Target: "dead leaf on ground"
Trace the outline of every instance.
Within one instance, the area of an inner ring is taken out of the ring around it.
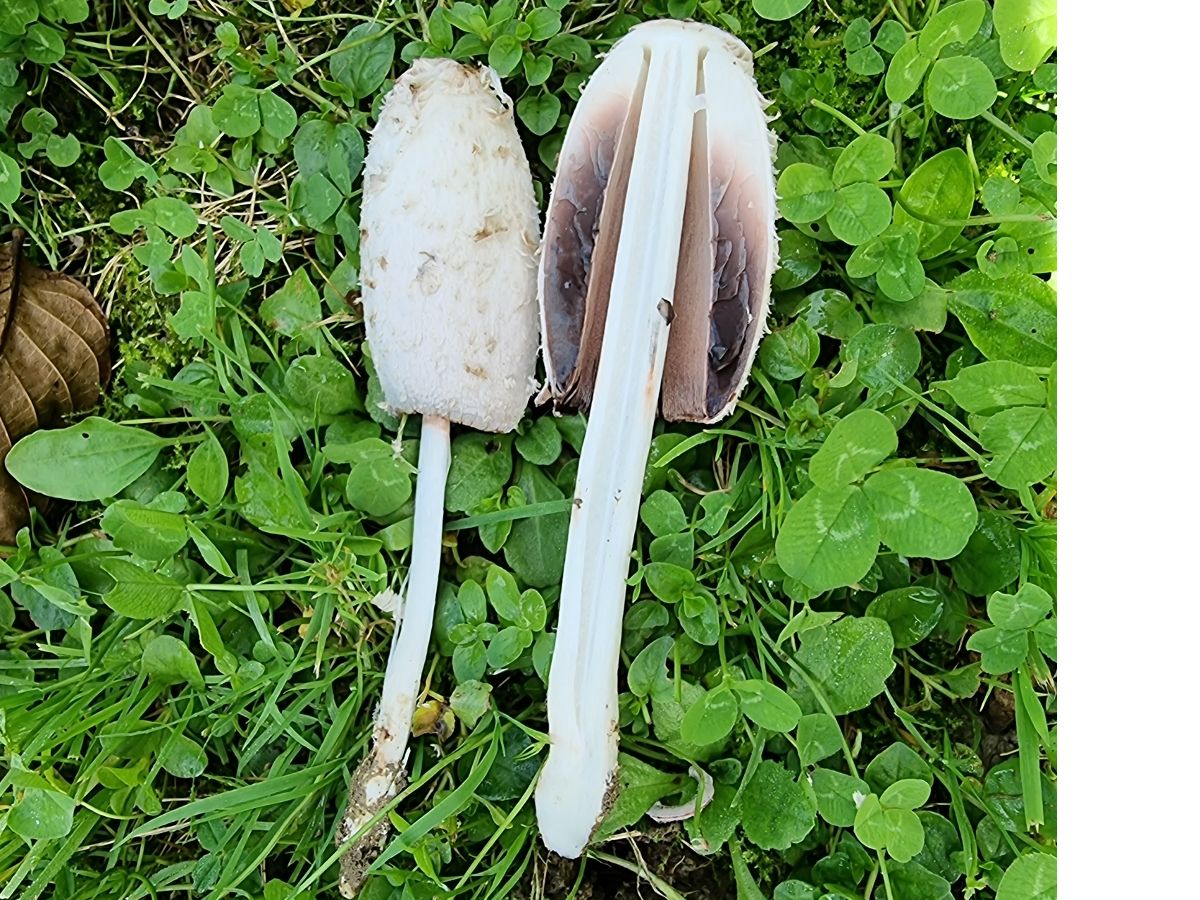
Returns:
[[[29,520],[29,504],[41,505],[45,498],[27,493],[8,473],[3,463],[11,447],[25,435],[40,428],[57,427],[67,415],[95,407],[111,373],[107,324],[103,313],[87,287],[64,273],[45,271],[22,258],[23,232],[17,229],[8,244],[0,247],[0,544],[12,544],[16,534]]]

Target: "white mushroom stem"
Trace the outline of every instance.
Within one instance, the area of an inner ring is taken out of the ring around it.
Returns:
[[[405,754],[433,624],[439,572],[445,490],[450,458],[449,419],[428,415],[423,417],[420,438],[411,559],[403,600],[396,612],[397,624],[389,654],[375,733],[380,760],[389,765],[400,765]]]
[[[625,590],[644,474],[661,385],[684,210],[696,99],[697,47],[685,40],[662,40],[650,56],[637,147],[633,159],[591,411],[579,465],[559,607],[559,622],[548,687],[549,757],[535,792],[538,826],[548,848],[564,857],[578,857],[601,819],[617,767],[617,672]]]
[[[381,700],[376,717],[372,748],[355,773],[340,834],[343,842],[356,834],[398,793],[405,781],[405,757],[434,618],[438,581],[445,487],[450,458],[449,419],[427,414],[422,420],[410,570],[401,598],[393,600],[393,614],[396,625],[387,663]],[[355,864],[343,867],[340,886],[343,896],[352,897],[358,892],[368,866],[378,852],[387,833],[386,820],[365,833],[346,853]]]

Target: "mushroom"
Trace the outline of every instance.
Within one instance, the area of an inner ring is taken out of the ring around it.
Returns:
[[[468,67],[447,59],[418,59],[398,81],[383,103],[366,156],[360,242],[362,297],[367,340],[389,411],[422,414],[411,560],[403,598],[390,597],[397,622],[375,724],[373,747],[354,775],[339,838],[349,841],[403,786],[406,749],[434,616],[452,421],[484,431],[503,432],[516,428],[533,390],[537,345],[536,268],[539,222],[530,169],[516,129],[511,104],[493,69]],[[387,819],[377,823],[343,854],[340,888],[344,896],[355,896],[387,836]]]
[[[585,88],[564,140],[547,213],[539,285],[548,394],[559,408],[591,409],[576,482],[548,695],[550,750],[535,792],[539,828],[547,848],[565,857],[580,855],[612,800],[617,764],[617,671],[625,588],[647,454],[657,410],[670,420],[713,423],[731,411],[745,382],[764,327],[771,275],[777,261],[772,139],[752,72],[752,55],[744,44],[717,28],[691,23],[657,21],[636,27],[614,47]]]

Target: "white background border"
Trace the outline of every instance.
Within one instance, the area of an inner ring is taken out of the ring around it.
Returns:
[[[1200,706],[1195,688],[1200,675],[1200,539],[1197,517],[1197,447],[1200,437],[1200,189],[1200,13],[1192,3],[1060,0],[1060,162],[1059,385],[1060,483],[1060,898],[1181,897],[1195,889],[1197,776]]]

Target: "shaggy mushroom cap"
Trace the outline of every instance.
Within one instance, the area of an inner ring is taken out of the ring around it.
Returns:
[[[371,138],[365,166],[360,245],[362,297],[367,339],[387,404],[393,412],[435,415],[481,430],[499,432],[515,429],[533,390],[537,345],[536,264],[538,213],[529,166],[515,126],[511,104],[492,69],[468,67],[447,59],[418,59],[398,81],[385,100]]]
[[[620,240],[655,240],[657,236],[622,233],[621,224],[632,158],[636,150],[646,76],[656,42],[675,39],[682,28],[702,44],[696,75],[694,122],[687,197],[674,296],[664,312],[671,324],[660,400],[662,415],[669,420],[714,422],[728,414],[744,386],[765,324],[771,276],[777,262],[776,211],[773,165],[774,140],[763,111],[765,104],[753,80],[751,51],[741,42],[717,28],[693,23],[655,22],[636,27],[615,46],[586,87],[567,131],[548,208],[539,286],[548,392],[560,408],[589,408],[592,399],[615,260]]]

